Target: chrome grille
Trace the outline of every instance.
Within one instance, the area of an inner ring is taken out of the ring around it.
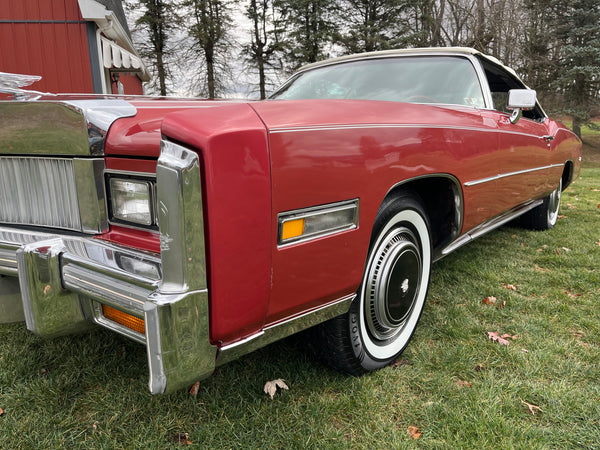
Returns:
[[[38,226],[76,230],[81,230],[81,221],[79,211],[75,178],[72,159],[61,158],[0,157],[0,222],[6,223]]]

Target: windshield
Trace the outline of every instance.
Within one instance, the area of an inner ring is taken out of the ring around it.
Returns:
[[[472,106],[480,108],[484,107],[483,95],[475,69],[469,60],[461,57],[445,56],[415,56],[371,59],[341,63],[325,66],[300,73],[270,98],[287,100],[296,99],[355,99],[395,101],[417,103],[436,103]]]

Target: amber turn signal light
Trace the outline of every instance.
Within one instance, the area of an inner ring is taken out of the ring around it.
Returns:
[[[102,312],[105,318],[124,326],[132,330],[145,335],[145,324],[144,320],[103,304],[102,307]]]
[[[283,223],[281,239],[285,240],[301,236],[304,231],[304,219],[297,219],[293,220],[290,220]]]

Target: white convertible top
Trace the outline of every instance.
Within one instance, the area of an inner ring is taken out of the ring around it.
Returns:
[[[506,66],[498,59],[490,55],[487,55],[475,49],[468,47],[426,47],[424,48],[417,48],[397,49],[369,52],[347,55],[329,59],[313,63],[302,66],[297,72],[301,72],[318,67],[325,66],[342,62],[355,61],[366,59],[397,56],[416,55],[424,55],[431,54],[442,55],[446,54],[453,55],[461,54],[468,55],[477,55],[483,57],[496,64],[501,66],[514,75],[517,76],[514,70]]]

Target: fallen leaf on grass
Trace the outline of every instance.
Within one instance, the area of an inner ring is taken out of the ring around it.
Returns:
[[[410,363],[410,361],[405,359],[398,359],[391,364],[391,367],[395,369],[405,365],[409,365]]]
[[[534,265],[534,269],[539,272],[546,273],[551,272],[551,270],[546,268],[539,267],[538,265]]]
[[[523,353],[529,353],[529,350],[528,350],[524,348],[522,348],[521,351]]]
[[[482,301],[482,304],[492,305],[496,304],[497,299],[493,296],[488,296],[490,297],[484,297]]]
[[[460,380],[460,379],[456,381],[456,384],[460,387],[472,387],[472,384],[469,382],[464,380]]]
[[[517,335],[503,334],[501,336],[496,332],[488,332],[488,338],[493,341],[498,343],[501,345],[506,345],[506,346],[510,345],[510,342],[506,339],[517,339],[518,337]]]
[[[0,409],[0,415],[1,417],[4,413],[3,409],[1,407]]]
[[[576,331],[572,331],[571,334],[574,337],[579,338],[577,339],[581,338],[585,337],[585,336],[584,332],[578,330]]]
[[[171,436],[171,439],[177,444],[184,445],[182,446],[192,445],[193,443],[189,438],[189,437],[188,433],[176,433]]]
[[[281,389],[285,390],[289,390],[288,386],[286,384],[283,379],[278,379],[270,381],[269,381],[265,383],[264,389],[263,389],[265,393],[269,395],[271,399],[273,399],[278,387]]]
[[[505,289],[515,291],[517,291],[517,286],[512,284],[508,284],[502,283],[502,287]]]
[[[408,431],[410,435],[410,437],[414,440],[418,439],[421,437],[422,433],[418,427],[412,425],[408,427]]]
[[[191,387],[190,391],[189,391],[192,396],[196,397],[199,391],[200,383],[201,382],[197,382]]]
[[[568,217],[565,215],[558,215],[557,217],[560,219],[564,219]]]
[[[476,372],[480,372],[484,370],[484,366],[482,365],[476,365],[474,368],[474,369]]]
[[[543,412],[543,411],[539,406],[535,405],[529,403],[524,401],[521,398],[521,402],[527,406],[529,410],[532,415],[535,415],[536,411]]]
[[[572,298],[576,298],[582,296],[582,294],[576,294],[572,293],[568,290],[564,290],[564,292],[568,297]]]

